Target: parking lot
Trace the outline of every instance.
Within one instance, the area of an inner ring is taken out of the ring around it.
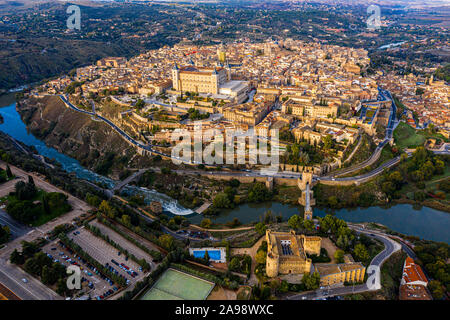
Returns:
[[[43,251],[55,262],[57,262],[67,267],[71,265],[77,265],[80,267],[82,275],[81,283],[82,287],[82,294],[79,296],[88,295],[93,299],[102,296],[110,296],[118,291],[118,287],[112,282],[108,282],[107,278],[99,273],[95,268],[80,257],[76,255],[76,253],[64,246],[59,240],[56,240],[43,247]]]
[[[135,283],[141,280],[147,274],[144,274],[141,267],[135,262],[127,258],[111,245],[102,239],[97,237],[83,227],[82,227],[74,231],[70,232],[67,236],[80,246],[84,251],[101,264],[105,266],[118,275],[124,277],[127,281],[128,286],[133,287]],[[119,241],[121,246],[123,241]],[[151,263],[151,260],[147,261]]]
[[[114,242],[119,244],[122,248],[126,250],[131,254],[133,254],[136,258],[141,259],[145,259],[150,265],[152,271],[155,267],[155,263],[152,261],[152,257],[149,254],[133,244],[133,243],[129,241],[113,230],[95,220],[94,220],[89,224],[96,227],[100,230],[102,234],[106,235]]]

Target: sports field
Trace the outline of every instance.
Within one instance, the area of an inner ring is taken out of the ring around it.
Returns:
[[[141,300],[205,300],[213,288],[215,284],[210,282],[173,269],[168,269],[158,280],[150,290],[145,293]]]

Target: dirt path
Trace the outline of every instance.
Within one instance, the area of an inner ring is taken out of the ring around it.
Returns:
[[[329,238],[322,238],[321,247],[327,250],[328,256],[329,256],[331,260],[329,263],[336,263],[335,261],[334,254],[337,249],[337,248],[332,242]]]
[[[197,229],[204,231],[213,232],[226,232],[237,231],[250,230],[254,228],[253,226],[247,227],[234,228],[220,229],[209,229],[205,228],[192,224],[190,226]]]

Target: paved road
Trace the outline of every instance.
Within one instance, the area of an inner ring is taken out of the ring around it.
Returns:
[[[31,228],[27,233],[23,234],[9,242],[0,250],[0,282],[21,298],[27,300],[45,300],[62,299],[61,297],[41,283],[26,273],[16,266],[8,262],[11,252],[15,249],[21,250],[21,242],[26,241],[30,242],[40,237],[43,237],[56,226],[65,223],[71,223],[75,217],[77,217],[91,209],[85,202],[52,185],[33,173],[28,173],[17,167],[10,165],[11,170],[16,177],[21,177],[26,180],[29,174],[32,176],[37,187],[48,192],[59,192],[67,195],[69,204],[72,206],[72,211],[50,221],[42,226]],[[0,167],[5,167],[6,163],[0,162]],[[22,282],[23,277],[27,279],[28,283]]]
[[[3,258],[0,258],[0,282],[17,296],[24,300],[61,300],[62,298],[50,289],[45,286],[36,279],[32,277],[16,266],[12,265]],[[25,278],[28,281],[25,283],[21,280]]]
[[[328,176],[322,177],[315,178],[319,181],[347,181],[362,182],[374,177],[383,172],[383,170],[391,167],[395,165],[400,162],[401,157],[399,156],[397,157],[392,159],[384,163],[370,172],[360,175],[351,177],[337,178],[332,177]]]
[[[381,287],[380,277],[381,277],[380,269],[385,260],[391,256],[396,251],[400,250],[401,246],[400,244],[381,233],[374,231],[361,229],[360,227],[349,225],[349,227],[353,229],[358,233],[363,233],[382,242],[385,246],[384,250],[377,255],[371,262],[366,271],[369,277],[367,282],[364,284],[352,286],[341,286],[332,288],[318,289],[318,290],[300,294],[297,294],[287,297],[288,300],[313,300],[322,299],[335,296],[379,290]],[[376,276],[373,274],[379,274]]]
[[[0,209],[0,226],[2,226],[7,225],[9,228],[11,232],[12,237],[11,240],[18,238],[24,235],[30,231],[32,230],[32,229],[16,221],[9,216],[4,210]]]
[[[335,177],[341,176],[349,173],[358,171],[366,167],[371,165],[376,162],[381,154],[383,148],[392,138],[394,128],[397,121],[395,120],[397,108],[389,92],[378,87],[379,93],[378,100],[385,100],[385,94],[389,97],[392,102],[391,105],[389,119],[388,124],[386,128],[385,135],[385,139],[379,143],[370,158],[363,162],[354,166],[347,168],[331,174],[324,179],[324,180]]]

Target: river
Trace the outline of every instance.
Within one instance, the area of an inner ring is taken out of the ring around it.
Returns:
[[[409,204],[398,204],[389,208],[377,207],[346,209],[341,209],[337,210],[313,208],[313,212],[314,216],[324,217],[327,214],[333,214],[339,218],[349,222],[374,222],[382,224],[397,232],[408,235],[413,235],[425,239],[450,243],[450,214],[427,207],[414,208],[414,206]],[[244,224],[261,221],[266,211],[271,210],[274,216],[282,216],[284,221],[295,214],[299,214],[303,215],[303,207],[301,207],[278,203],[263,203],[259,204],[245,204],[230,210],[228,210],[215,217],[208,217],[215,223],[225,223],[236,218]],[[194,214],[186,217],[193,223],[198,224],[205,217]]]
[[[350,222],[375,222],[383,224],[391,229],[404,234],[413,235],[426,239],[450,243],[450,214],[423,206],[417,210],[410,204],[402,204],[387,208],[375,207],[351,209],[345,209],[330,211],[314,208],[314,215],[323,217],[328,213],[332,212],[338,217]],[[39,153],[49,158],[58,161],[66,171],[73,172],[80,178],[95,182],[101,182],[111,187],[117,182],[109,178],[97,174],[81,166],[78,161],[59,152],[55,149],[51,148],[28,132],[15,107],[15,102],[4,107],[0,106],[0,113],[4,118],[4,123],[0,125],[0,130],[27,145],[33,145]],[[259,221],[267,210],[271,210],[275,216],[282,215],[284,220],[295,214],[304,212],[302,207],[273,203],[265,203],[261,204],[245,204],[231,210],[227,210],[216,217],[210,218],[217,223],[225,223],[237,218],[244,224]],[[166,214],[171,215],[184,215],[193,223],[198,223],[205,217],[180,206],[176,200],[155,191],[128,185],[123,192],[135,194],[144,194],[147,204],[151,201],[160,201]]]
[[[85,168],[76,160],[59,152],[55,149],[47,146],[44,142],[38,139],[28,132],[26,126],[22,121],[19,114],[16,109],[16,104],[14,103],[3,107],[0,106],[0,113],[4,119],[4,123],[0,125],[0,131],[8,134],[17,140],[29,146],[34,146],[38,153],[50,159],[54,159],[59,162],[64,170],[75,173],[78,178],[87,180],[93,182],[100,182],[111,188],[118,182],[109,178],[97,174]],[[192,210],[184,208],[179,205],[177,201],[165,195],[152,190],[148,190],[144,188],[140,188],[129,186],[124,188],[124,192],[131,193],[139,193],[144,195],[148,203],[152,201],[159,201],[163,204],[163,209],[169,213],[173,214],[182,215],[193,214]]]

